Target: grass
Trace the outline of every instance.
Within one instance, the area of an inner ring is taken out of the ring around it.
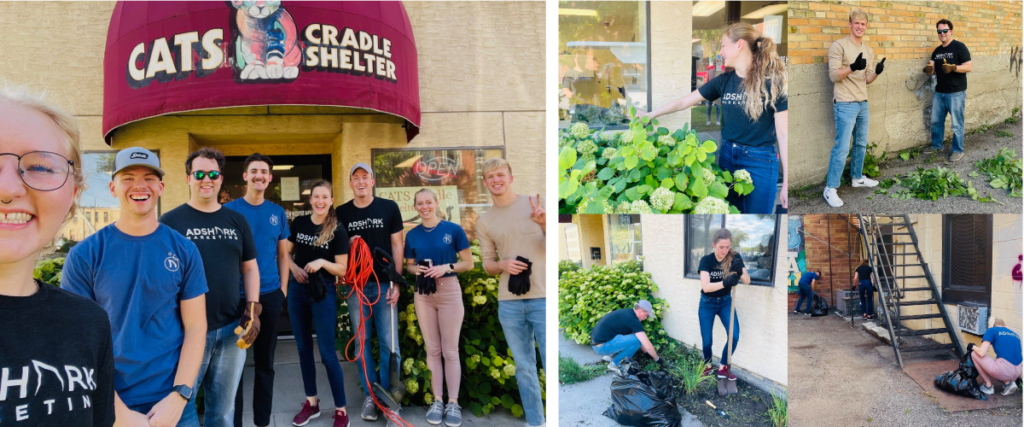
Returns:
[[[573,384],[588,381],[603,374],[606,369],[604,366],[589,366],[581,365],[570,357],[559,356],[559,381],[564,384]]]
[[[715,117],[718,113],[718,109],[721,106],[716,106],[713,112],[712,120],[710,125],[706,125],[707,117],[707,107],[703,106],[696,106],[691,108],[691,125],[694,130],[702,133],[722,130],[722,125],[715,125]]]
[[[772,403],[767,403],[768,409],[766,415],[771,424],[776,427],[783,427],[788,425],[788,403],[786,399],[781,396],[776,394],[773,391],[772,396]]]
[[[998,137],[1012,137],[1013,135],[1013,133],[1008,131],[999,130],[998,132],[997,130],[995,135]]]
[[[669,373],[678,378],[680,385],[687,394],[693,393],[707,386],[714,384],[715,380],[713,376],[705,376],[703,373],[705,366],[703,358],[691,352],[687,357],[677,363]]]
[[[981,125],[977,128],[967,133],[967,135],[983,134],[995,127],[996,125],[995,123],[991,124],[986,123],[986,124]]]
[[[809,184],[797,189],[791,189],[788,196],[800,200],[807,200],[812,198],[818,195],[818,191],[816,191],[816,187],[821,184]]]

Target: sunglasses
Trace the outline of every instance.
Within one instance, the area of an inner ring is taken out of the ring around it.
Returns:
[[[198,170],[193,172],[193,177],[197,180],[202,180],[207,177],[209,177],[211,181],[216,181],[221,177],[221,173],[218,171],[204,171]]]
[[[941,29],[937,30],[938,35],[939,34],[943,34],[947,33],[952,30],[946,29]]]

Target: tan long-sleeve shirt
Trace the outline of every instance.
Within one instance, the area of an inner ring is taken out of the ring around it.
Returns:
[[[531,219],[532,210],[528,196],[519,196],[517,200],[507,207],[494,206],[480,217],[477,223],[477,234],[480,242],[482,261],[515,260],[518,255],[531,260],[530,291],[522,295],[514,295],[508,290],[509,272],[500,273],[500,284],[498,294],[499,301],[544,298],[546,294],[545,275],[545,234],[541,227]]]
[[[859,102],[867,100],[867,72],[873,72],[874,61],[872,48],[864,41],[858,46],[850,37],[845,37],[832,43],[828,53],[828,70],[830,80],[835,84],[834,91],[834,101],[839,102]],[[840,69],[853,63],[862,52],[868,68],[850,73],[846,78],[839,80],[838,73]]]

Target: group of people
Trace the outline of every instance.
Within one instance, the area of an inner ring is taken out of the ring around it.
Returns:
[[[701,295],[697,311],[702,341],[702,352],[704,363],[703,375],[708,376],[714,374],[718,379],[735,381],[736,377],[730,370],[730,357],[738,345],[740,331],[738,317],[733,308],[732,291],[738,284],[750,284],[750,278],[741,255],[732,249],[732,233],[724,228],[715,232],[711,240],[712,253],[702,256],[698,268],[701,285]],[[616,373],[621,373],[620,362],[627,357],[632,358],[640,348],[664,368],[668,363],[658,353],[645,332],[642,322],[654,316],[653,306],[648,300],[640,300],[630,308],[615,310],[603,316],[597,323],[591,333],[592,348],[609,362],[608,369]],[[726,332],[732,328],[731,352],[727,341],[720,359],[720,366],[716,369],[713,364],[712,353],[714,320],[716,315]]]
[[[823,193],[824,200],[832,207],[840,207],[844,204],[837,191],[840,186],[848,155],[852,154],[850,173],[853,187],[876,187],[878,182],[863,175],[869,127],[868,86],[884,71],[885,58],[875,64],[873,50],[863,39],[868,27],[868,15],[856,9],[848,15],[850,35],[832,43],[828,52],[828,75],[834,86],[835,143],[831,152],[826,183]],[[954,39],[953,22],[942,18],[935,25],[940,45],[934,49],[922,72],[936,79],[931,109],[931,145],[921,152],[926,155],[942,152],[944,145],[946,116],[950,116],[953,135],[948,161],[957,162],[964,156],[964,113],[967,85],[967,73],[972,71],[971,56],[966,44]]]
[[[398,204],[374,196],[374,170],[359,162],[348,170],[353,199],[335,208],[332,183],[322,179],[310,185],[310,213],[288,222],[285,209],[265,198],[273,178],[273,159],[254,153],[244,161],[245,196],[221,205],[225,156],[214,148],[201,148],[187,156],[185,181],[191,193],[188,202],[157,217],[157,207],[167,179],[156,154],[141,147],[124,148],[115,155],[109,191],[119,202],[120,218],[74,246],[66,257],[60,289],[32,279],[36,259],[74,212],[84,184],[78,123],[72,117],[27,91],[6,89],[0,95],[0,309],[3,385],[0,389],[0,419],[6,425],[199,426],[195,394],[203,387],[205,426],[240,426],[243,412],[242,374],[248,347],[255,361],[252,407],[255,426],[268,426],[273,409],[274,363],[278,320],[286,303],[295,338],[306,398],[292,421],[298,427],[321,415],[317,392],[313,332],[332,393],[334,426],[349,426],[344,378],[335,343],[338,298],[347,297],[357,349],[357,369],[365,396],[359,413],[362,420],[377,420],[382,412],[370,395],[374,383],[387,390],[401,379],[389,377],[389,355],[401,356],[392,335],[397,333],[398,284],[391,281],[401,270],[436,281],[432,292],[416,292],[414,303],[425,346],[434,400],[425,416],[431,425],[461,426],[459,338],[464,312],[458,274],[475,268],[463,227],[440,218],[436,193],[426,188],[415,194],[415,207],[422,222],[406,234]],[[484,270],[500,277],[498,316],[516,366],[516,376],[528,425],[545,425],[535,347],[545,358],[545,201],[514,193],[511,165],[494,157],[482,164],[483,181],[494,203],[476,222]],[[362,280],[345,281],[351,258],[375,258]],[[375,334],[380,344],[380,361],[374,361],[369,344]],[[388,425],[397,425],[401,407],[389,407]],[[373,253],[382,251],[391,256],[383,261]]]

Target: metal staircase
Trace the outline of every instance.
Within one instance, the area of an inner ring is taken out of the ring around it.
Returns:
[[[953,327],[932,274],[920,251],[918,239],[908,215],[857,215],[859,230],[875,277],[880,306],[898,364],[903,369],[902,352],[954,349],[960,359],[965,353]],[[908,346],[902,337],[933,335],[946,333],[953,344],[933,344]],[[911,329],[901,322],[923,319],[941,319],[944,327],[928,329]],[[936,306],[938,313],[906,315],[902,313],[903,307]],[[907,281],[926,278],[927,286],[907,287]],[[929,292],[930,299],[907,300],[908,295],[920,296],[919,292]],[[909,236],[911,242],[900,242],[893,236]],[[908,268],[920,268],[921,273],[915,272],[908,273]]]

